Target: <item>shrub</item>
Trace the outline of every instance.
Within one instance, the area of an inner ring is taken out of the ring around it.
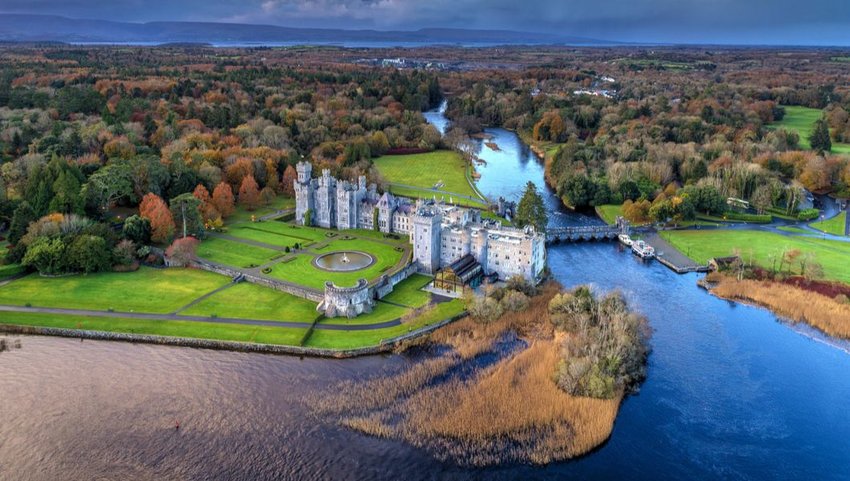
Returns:
[[[529,304],[529,298],[521,292],[511,290],[506,292],[501,301],[501,305],[505,311],[514,312],[519,312],[525,310]]]
[[[768,214],[752,214],[742,213],[731,211],[729,211],[724,214],[724,217],[728,220],[747,222],[754,223],[768,223],[772,222],[772,216]]]
[[[184,238],[176,239],[166,250],[165,254],[174,266],[187,266],[195,257],[197,248],[199,241],[195,238],[190,236]]]
[[[477,296],[472,299],[468,308],[470,314],[480,322],[489,323],[498,319],[503,313],[503,309],[500,303],[491,297]]]
[[[811,209],[807,209],[800,211],[797,215],[798,220],[805,221],[810,221],[818,218],[821,212],[817,209],[813,208]]]

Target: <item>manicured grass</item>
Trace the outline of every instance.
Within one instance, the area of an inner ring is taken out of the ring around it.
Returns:
[[[103,310],[111,309],[121,312],[167,313],[178,309],[200,296],[228,283],[230,278],[201,270],[171,268],[165,269],[142,268],[135,272],[121,273],[103,273],[55,278],[48,278],[32,275],[14,281],[0,288],[0,304],[43,307]]]
[[[330,242],[326,247],[315,251],[317,255],[338,251],[347,251],[353,250],[365,252],[375,257],[375,263],[366,269],[350,272],[332,272],[319,269],[312,265],[313,256],[306,254],[300,254],[290,261],[278,263],[273,266],[269,276],[317,289],[323,289],[325,281],[331,280],[339,286],[353,286],[361,278],[372,280],[383,274],[399,263],[402,258],[403,252],[396,251],[396,246],[371,241],[364,239],[356,239],[346,240],[338,239]]]
[[[112,332],[219,340],[284,345],[298,345],[308,328],[293,328],[198,322],[194,321],[148,320],[127,319],[118,317],[93,317],[30,313],[5,313],[1,323],[5,324]]]
[[[278,229],[270,228],[265,224],[274,224],[272,223],[257,223],[255,224],[240,224],[227,230],[227,234],[236,237],[279,247],[288,247],[292,248],[297,244],[302,245],[313,243],[313,240],[293,237],[275,232]]]
[[[844,236],[845,232],[846,212],[841,212],[839,215],[827,220],[816,222],[809,225],[814,228],[826,233],[839,236]]]
[[[4,279],[21,273],[25,271],[25,268],[19,264],[10,264],[6,265],[0,265],[0,279]]]
[[[215,262],[236,267],[243,268],[262,265],[270,261],[275,257],[285,253],[274,250],[241,243],[220,238],[213,237],[202,241],[197,250],[197,255],[202,258]]]
[[[221,291],[178,314],[186,315],[210,316],[264,320],[302,322],[309,323],[316,319],[319,315],[316,310],[316,303],[299,297],[251,283],[243,282]]]
[[[811,234],[811,232],[806,230],[799,227],[789,226],[779,226],[781,227],[777,227],[777,229],[783,231],[792,233],[803,234]]]
[[[601,205],[596,207],[596,211],[600,218],[608,224],[612,225],[616,224],[616,218],[619,216],[623,216],[622,205],[607,204],[605,205]]]
[[[814,128],[815,122],[823,116],[823,110],[797,106],[784,106],[786,113],[781,121],[770,124],[768,128],[772,129],[783,128],[797,132],[799,136],[799,146],[804,149],[811,149],[809,138]],[[850,153],[850,144],[832,143],[832,152],[837,153]]]
[[[466,163],[458,153],[446,150],[442,150],[428,153],[409,155],[384,156],[377,159],[373,162],[383,177],[389,182],[403,184],[424,189],[422,194],[413,194],[392,190],[399,195],[430,197],[436,193],[439,197],[439,191],[456,193],[475,198],[479,197],[477,192],[467,179],[466,171],[467,167]]]
[[[256,218],[281,210],[295,207],[295,199],[281,196],[277,196],[268,206],[261,206],[253,211],[248,211],[238,206],[231,216],[226,219],[226,225],[234,224],[242,222],[250,222],[253,215]]]
[[[784,250],[798,249],[802,252],[815,254],[815,261],[822,265],[827,279],[850,283],[850,265],[847,261],[850,257],[850,243],[803,237],[790,237],[770,232],[741,230],[705,230],[701,231],[664,231],[659,234],[680,251],[698,263],[705,264],[711,258],[731,255],[736,248],[748,262],[751,257],[755,263],[768,268],[773,268],[775,256],[777,269],[779,264],[779,258]],[[799,272],[799,264],[792,266],[792,272]]]
[[[462,313],[464,309],[463,301],[453,300],[445,303],[437,304],[434,309],[427,312],[417,318],[393,327],[382,329],[363,331],[342,331],[314,330],[306,345],[312,347],[324,347],[338,349],[347,349],[365,346],[377,345],[384,341],[406,334],[420,328],[433,324]]]
[[[480,201],[457,197],[446,192],[428,189],[418,189],[395,186],[390,186],[390,190],[394,195],[416,199],[425,199],[430,200],[434,198],[445,201],[447,203],[451,202],[456,205],[467,207],[483,208],[487,206],[484,201]]]
[[[396,285],[391,293],[384,297],[384,300],[411,307],[419,307],[426,304],[431,299],[431,294],[421,289],[433,280],[431,277],[415,274]]]

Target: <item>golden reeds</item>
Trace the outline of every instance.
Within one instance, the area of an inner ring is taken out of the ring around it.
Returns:
[[[850,339],[850,305],[838,301],[826,296],[789,285],[770,281],[740,280],[729,277],[723,277],[718,280],[711,292],[722,298],[753,303],[767,308],[781,316],[796,322],[804,322],[833,337]]]

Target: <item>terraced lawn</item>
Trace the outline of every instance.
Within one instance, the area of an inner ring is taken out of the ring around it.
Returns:
[[[211,316],[263,320],[301,322],[310,323],[319,316],[314,302],[259,285],[243,282],[216,293],[179,314],[184,315]]]
[[[421,289],[432,281],[431,277],[415,274],[396,285],[392,292],[388,295],[384,297],[384,300],[411,307],[419,307],[426,304],[431,299],[431,294]]]
[[[295,199],[293,198],[278,196],[267,206],[261,206],[253,211],[248,211],[238,206],[231,216],[226,219],[226,224],[234,224],[242,222],[251,222],[252,215],[256,218],[273,213],[279,210],[287,209],[295,207]]]
[[[340,286],[353,286],[361,278],[372,280],[378,277],[400,262],[404,253],[397,251],[395,246],[361,239],[344,240],[340,239],[331,242],[325,247],[314,251],[318,255],[338,251],[348,251],[353,250],[365,252],[375,257],[375,263],[366,269],[350,272],[332,272],[319,269],[312,265],[313,256],[306,254],[299,254],[293,259],[278,263],[273,266],[269,276],[301,285],[322,290],[325,281],[330,280]]]
[[[48,278],[32,275],[16,280],[0,288],[0,304],[43,307],[103,310],[111,309],[121,312],[169,313],[230,282],[230,278],[205,271],[178,268],[158,269],[143,267],[136,272],[122,273],[102,273],[54,278]]]
[[[215,262],[227,265],[241,268],[254,267],[267,263],[276,257],[285,255],[285,253],[271,249],[245,244],[220,238],[212,237],[201,242],[197,250],[197,255],[202,258]]]
[[[850,243],[813,238],[785,236],[770,232],[742,230],[705,230],[701,231],[664,231],[659,234],[680,251],[698,263],[705,264],[710,258],[731,255],[736,248],[748,260],[751,256],[755,263],[768,268],[773,266],[775,257],[777,260],[784,250],[797,249],[804,253],[814,253],[816,262],[822,264],[826,279],[850,283]],[[799,263],[792,268],[793,272],[799,272]]]

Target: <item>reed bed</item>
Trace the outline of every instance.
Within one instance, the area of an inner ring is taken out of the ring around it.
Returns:
[[[600,445],[609,437],[623,394],[604,400],[571,396],[556,386],[554,375],[561,353],[562,333],[556,336],[548,315],[548,303],[561,288],[556,284],[546,284],[539,295],[532,298],[526,310],[506,314],[492,323],[482,323],[472,319],[465,319],[436,331],[431,338],[431,343],[448,347],[443,354],[417,363],[399,373],[341,385],[330,396],[326,393],[312,402],[317,412],[339,416],[340,424],[372,436],[400,439],[427,450],[438,458],[472,466],[480,466],[511,462],[542,464],[579,456]],[[496,345],[512,332],[521,335],[520,348],[501,352]],[[482,365],[480,359],[495,354],[501,355],[495,362]]]
[[[850,339],[850,305],[826,296],[789,285],[769,281],[739,280],[726,276],[716,279],[716,285],[710,292],[722,298],[753,303],[769,309],[781,316],[796,322],[804,322],[835,338]]]

